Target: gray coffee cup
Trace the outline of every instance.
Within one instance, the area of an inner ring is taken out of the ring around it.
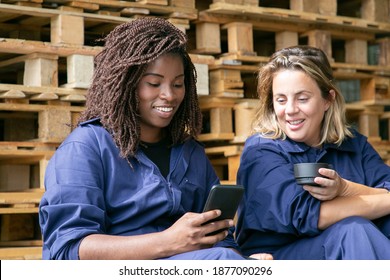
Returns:
[[[325,168],[332,169],[332,165],[327,163],[296,163],[298,164],[294,164],[294,173],[296,180],[298,184],[302,185],[321,186],[314,182],[314,178],[317,177],[325,177],[317,171],[321,168]]]

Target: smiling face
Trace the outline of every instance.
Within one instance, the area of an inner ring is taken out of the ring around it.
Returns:
[[[289,138],[295,141],[304,143],[310,146],[314,146],[318,144],[320,140],[321,127],[325,112],[329,109],[330,103],[322,97],[321,92],[316,82],[310,77],[302,71],[296,70],[282,70],[274,74],[272,89],[273,95],[273,102],[274,110],[281,128]]]
[[[141,132],[141,140],[147,142],[156,142],[162,139],[163,135],[163,129],[169,125],[174,115],[178,109],[185,96],[184,71],[184,67],[182,59],[179,55],[171,54],[165,54],[149,64],[137,87],[137,91],[139,98],[139,108]]]

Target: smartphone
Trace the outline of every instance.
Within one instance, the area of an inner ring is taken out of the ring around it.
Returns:
[[[241,185],[224,185],[220,184],[218,185],[214,185],[211,189],[204,207],[203,212],[218,209],[222,212],[220,216],[212,221],[227,219],[232,219],[234,218],[240,202],[244,193],[244,187]]]

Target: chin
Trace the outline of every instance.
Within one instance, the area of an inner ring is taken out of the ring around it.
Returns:
[[[286,134],[288,138],[289,138],[293,141],[298,142],[302,142],[306,141],[302,138]]]

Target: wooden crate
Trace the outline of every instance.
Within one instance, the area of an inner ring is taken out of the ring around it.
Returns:
[[[255,110],[258,104],[259,100],[257,99],[247,99],[240,101],[238,101],[234,107],[234,126],[235,136],[232,143],[244,143],[247,138],[251,135],[252,131],[252,121],[254,120]]]
[[[0,62],[0,69],[3,75],[7,75],[6,81],[10,84],[22,84],[26,86],[39,87],[58,87],[60,79],[64,81],[62,87],[87,89],[89,87],[93,73],[93,55],[74,54],[68,55],[64,61],[60,60],[58,55],[52,54],[33,53],[31,54],[15,56]],[[34,96],[34,100],[54,100],[59,98],[56,95],[49,91],[44,94]],[[11,93],[3,94],[3,98],[11,98]],[[66,68],[66,72],[60,73],[61,68]],[[14,98],[20,98],[24,96],[20,96],[14,95]]]
[[[198,139],[201,141],[218,141],[233,140],[234,136],[233,127],[233,108],[235,103],[235,99],[225,98],[221,98],[207,97],[205,96],[200,98],[200,105],[203,115],[203,130]]]
[[[230,145],[228,146],[209,147],[205,149],[205,150],[214,168],[222,183],[231,184],[236,184],[237,173],[240,161],[240,156],[242,151],[243,145]]]
[[[14,141],[19,142],[30,141],[48,143],[59,143],[63,141],[71,131],[76,122],[79,115],[85,108],[82,106],[70,106],[69,102],[63,101],[65,102],[50,102],[46,103],[54,105],[34,104],[8,103],[0,103],[0,121],[2,124],[0,131],[1,141]]]
[[[0,259],[41,259],[42,241],[38,218],[38,206],[43,193],[43,189],[37,189],[24,192],[0,192],[0,224],[1,228],[0,233]]]
[[[244,84],[241,78],[241,71],[238,69],[232,69],[227,66],[222,66],[220,67],[215,67],[209,71],[210,85],[210,95],[217,97],[228,97],[239,98],[244,96],[244,92],[243,88]]]
[[[7,175],[1,177],[0,191],[23,191],[33,189],[44,188],[44,174],[49,160],[54,153],[56,148],[60,144],[56,143],[26,142],[0,142],[0,167],[1,172],[5,172],[9,171]],[[20,171],[20,173],[16,173],[16,171]]]

